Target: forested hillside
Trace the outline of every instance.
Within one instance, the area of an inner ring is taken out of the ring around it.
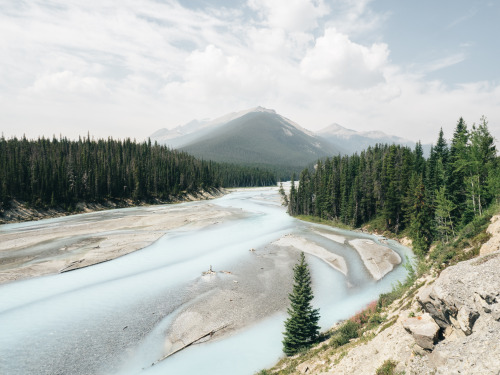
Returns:
[[[500,195],[500,175],[494,140],[489,131],[484,116],[478,125],[473,125],[470,131],[461,117],[458,122],[449,146],[441,130],[428,159],[424,158],[420,142],[414,149],[398,145],[378,145],[358,154],[319,161],[313,170],[305,169],[300,175],[299,186],[291,185],[289,212],[293,215],[312,215],[327,219],[337,220],[355,227],[370,222],[377,227],[397,233],[405,230],[412,239],[414,250],[426,250],[432,241],[437,239],[446,242],[458,230],[463,228],[477,216],[481,216],[485,208]]]
[[[119,199],[148,200],[153,199],[168,200],[185,192],[195,192],[219,187],[272,185],[276,183],[274,175],[270,172],[262,169],[223,164],[199,160],[184,152],[171,150],[164,146],[154,145],[149,142],[137,143],[128,139],[121,141],[110,139],[92,140],[88,138],[72,141],[65,138],[51,140],[43,138],[37,140],[19,139],[5,139],[3,136],[0,140],[0,209],[12,199],[17,199],[38,207],[48,207],[60,205],[69,210],[76,202],[99,202],[109,199]]]

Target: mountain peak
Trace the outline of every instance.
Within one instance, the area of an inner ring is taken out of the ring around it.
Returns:
[[[249,113],[254,112],[260,112],[267,113],[276,114],[276,111],[272,109],[268,109],[261,106],[258,106],[254,108],[248,110]]]
[[[357,132],[351,129],[346,128],[342,126],[337,123],[333,123],[317,132],[319,133],[318,134],[322,136],[335,136],[348,138],[355,134],[357,134]]]

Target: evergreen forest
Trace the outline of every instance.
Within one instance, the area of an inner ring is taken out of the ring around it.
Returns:
[[[426,251],[432,242],[438,240],[446,243],[460,230],[476,218],[483,215],[485,208],[500,197],[500,170],[494,139],[488,130],[487,121],[483,116],[480,123],[469,128],[461,117],[457,123],[451,140],[448,144],[441,128],[436,144],[432,146],[429,158],[424,157],[421,142],[413,149],[398,145],[377,145],[353,156],[339,156],[318,161],[314,168],[304,169],[300,174],[298,186],[292,181],[288,208],[291,215],[310,215],[347,224],[356,227],[369,223],[376,228],[398,234],[404,231],[413,241],[413,248],[417,251]]]
[[[224,187],[266,186],[276,184],[276,179],[272,172],[257,167],[246,167],[200,160],[184,152],[177,151],[149,142],[138,143],[129,139],[122,140],[104,139],[94,140],[89,137],[74,141],[63,138],[29,140],[24,137],[20,138],[5,139],[2,135],[0,139],[0,208],[7,207],[11,200],[16,199],[35,207],[48,207],[61,206],[69,211],[79,202],[101,202],[112,199],[131,199],[135,201],[171,200],[185,193],[196,193],[202,190]]]

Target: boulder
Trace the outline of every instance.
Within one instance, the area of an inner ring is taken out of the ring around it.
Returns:
[[[457,264],[444,270],[434,284],[418,292],[417,299],[424,310],[428,312],[440,327],[446,330],[448,326],[462,330],[467,336],[473,332],[475,322],[481,314],[490,314],[491,319],[498,320],[500,316],[500,272],[500,251],[488,255]]]
[[[416,298],[422,306],[443,330],[445,339],[435,344],[434,348],[425,361],[433,369],[431,373],[440,374],[500,374],[500,251],[496,252],[449,267],[443,271],[438,279],[429,287],[419,293]]]
[[[403,326],[405,330],[412,334],[415,340],[416,344],[424,349],[431,350],[433,349],[438,337],[438,333],[440,328],[428,313],[421,316],[408,318],[403,322]]]

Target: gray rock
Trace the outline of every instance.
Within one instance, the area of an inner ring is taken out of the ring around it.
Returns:
[[[433,286],[431,286],[421,289],[417,296],[417,299],[422,306],[433,318],[436,322],[441,328],[446,329],[450,325],[449,314],[447,311],[446,304],[434,293]]]
[[[457,316],[457,320],[459,325],[462,330],[466,335],[470,335],[472,332],[472,328],[479,315],[478,311],[472,309],[467,306],[462,306],[459,310]]]
[[[409,318],[403,322],[403,326],[405,330],[412,334],[415,340],[416,344],[423,348],[423,349],[432,350],[437,339],[438,333],[440,328],[428,313],[421,316]]]
[[[428,357],[428,365],[434,369],[433,374],[500,374],[500,251],[488,255],[457,264],[444,270],[434,284],[419,293],[417,299],[422,306],[443,330],[445,339],[434,346],[434,350]]]
[[[429,313],[440,327],[444,330],[450,325],[463,331],[466,335],[470,335],[473,331],[474,324],[481,314],[490,314],[495,321],[500,317],[500,272],[500,251],[483,257],[460,263],[444,270],[434,284],[420,291],[417,298],[423,309]]]

